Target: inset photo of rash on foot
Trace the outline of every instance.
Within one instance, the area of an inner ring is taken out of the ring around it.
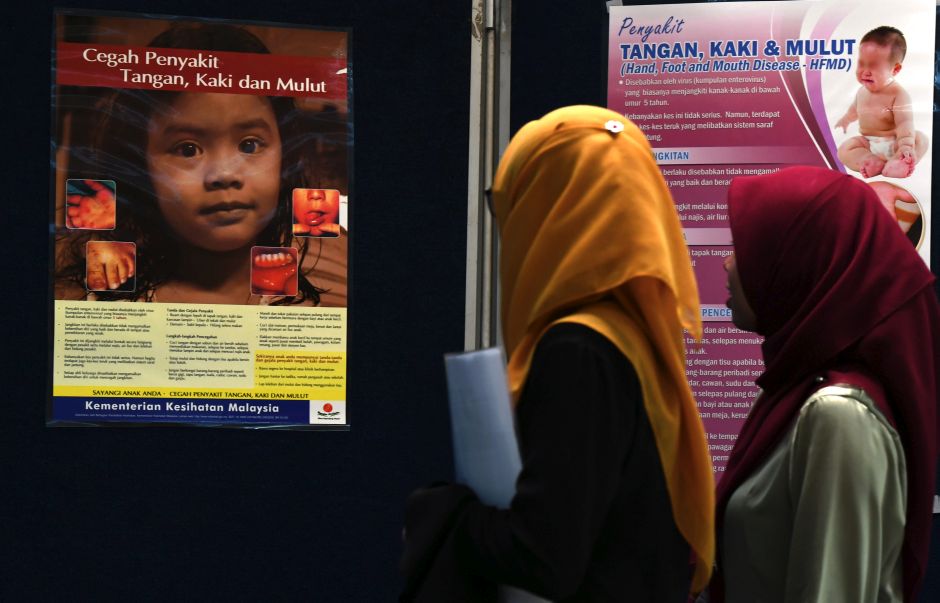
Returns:
[[[256,295],[271,296],[295,296],[298,292],[298,250],[291,247],[263,247],[257,246],[251,248],[251,293]]]
[[[95,230],[114,230],[116,222],[116,185],[114,181],[108,180],[76,179],[67,179],[66,184],[66,226],[70,229]]]
[[[135,290],[136,256],[136,245],[132,242],[104,241],[88,241],[85,246],[85,274],[86,290],[91,291],[119,291],[126,292]]]
[[[340,191],[333,189],[317,189],[295,188],[292,193],[293,215],[293,236],[312,237],[338,237],[341,233],[341,227],[339,222],[340,206]]]

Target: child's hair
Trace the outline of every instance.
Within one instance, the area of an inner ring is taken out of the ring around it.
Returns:
[[[906,55],[906,41],[902,32],[896,28],[889,26],[879,26],[865,34],[861,39],[860,43],[872,42],[881,46],[890,46],[890,59],[895,62],[902,63]]]
[[[153,114],[173,103],[180,93],[166,91],[117,89],[99,99],[95,108],[98,115],[88,147],[71,150],[77,163],[87,165],[91,169],[82,168],[81,178],[109,179],[117,182],[117,222],[115,230],[105,233],[66,233],[68,249],[62,256],[63,264],[56,277],[84,287],[85,270],[84,245],[90,238],[137,242],[136,287],[134,292],[108,291],[95,292],[100,300],[152,300],[156,289],[170,279],[180,260],[174,232],[166,223],[158,207],[146,162],[148,124]],[[303,117],[291,97],[267,97],[276,119],[281,139],[281,172],[277,211],[270,222],[258,236],[255,245],[284,248],[292,244],[291,192],[295,188],[304,188],[310,157],[307,148],[314,136],[301,127]],[[263,53],[270,53],[262,41],[246,30],[232,25],[208,23],[175,24],[154,38],[148,47]],[[315,287],[301,273],[298,297],[274,299],[273,304],[301,303],[309,298],[318,305],[323,290]],[[299,243],[298,265],[303,265],[309,243],[304,240]]]

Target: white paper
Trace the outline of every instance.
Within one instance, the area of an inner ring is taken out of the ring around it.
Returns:
[[[445,365],[447,377],[457,481],[471,487],[485,504],[507,509],[515,491],[515,481],[522,467],[514,429],[503,355],[499,348],[489,348],[483,350],[445,355]]]
[[[498,348],[487,348],[482,350],[444,355],[448,387],[456,476],[457,481],[471,487],[485,504],[507,509],[515,492],[515,483],[522,466],[514,428],[503,352]],[[549,603],[548,601],[524,591],[504,585],[499,587],[497,597],[498,603]]]

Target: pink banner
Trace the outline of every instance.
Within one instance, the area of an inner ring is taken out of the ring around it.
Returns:
[[[843,163],[839,150],[864,133],[865,124],[851,122],[835,128],[854,102],[861,83],[855,79],[860,37],[875,27],[888,24],[902,29],[908,40],[908,53],[897,81],[910,93],[916,131],[932,132],[933,14],[926,17],[906,0],[886,19],[882,6],[866,0],[858,2],[760,2],[610,7],[607,107],[634,121],[644,131],[674,197],[698,282],[705,331],[701,342],[687,340],[687,374],[701,413],[719,479],[740,428],[758,391],[753,381],[763,370],[759,337],[733,327],[728,307],[724,262],[733,249],[728,221],[727,188],[735,177],[769,174],[794,163],[838,170],[868,181],[925,259],[929,259],[929,229],[931,153],[921,153],[913,173],[903,177],[863,174],[857,165]]]

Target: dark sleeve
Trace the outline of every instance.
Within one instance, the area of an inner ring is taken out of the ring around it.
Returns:
[[[460,561],[455,543],[456,532],[454,528],[467,504],[478,499],[471,489],[457,484],[443,484],[417,490],[410,495],[407,502],[405,516],[406,541],[399,567],[405,578],[405,585],[399,600],[403,603],[418,603],[446,601],[450,603],[477,603],[495,600],[495,584],[467,570]]]
[[[463,562],[479,575],[494,582],[513,585],[553,600],[565,599],[577,590],[585,575],[595,545],[622,478],[625,461],[633,439],[642,400],[638,380],[630,363],[608,340],[584,326],[563,324],[550,329],[539,342],[517,409],[516,421],[523,466],[517,482],[517,492],[508,511],[485,506],[477,500],[466,502],[456,527],[457,543]]]

